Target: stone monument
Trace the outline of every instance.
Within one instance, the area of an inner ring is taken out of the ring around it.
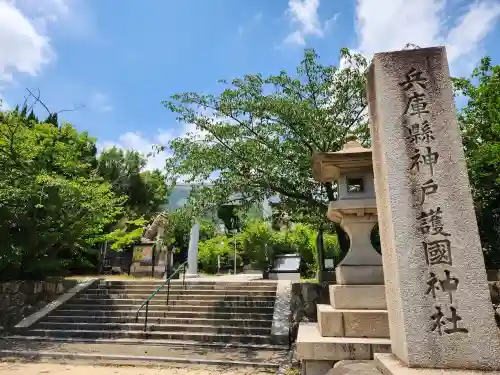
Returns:
[[[192,278],[198,277],[198,252],[199,230],[201,224],[197,223],[192,226],[190,233],[190,236],[188,252],[188,267],[187,271],[186,276]]]
[[[144,276],[163,277],[165,273],[165,260],[167,256],[166,248],[163,244],[163,240],[165,229],[168,224],[168,221],[164,213],[162,213],[157,215],[149,225],[145,228],[144,233],[138,244],[134,245],[132,252],[132,262],[130,266],[130,274],[136,276]]]
[[[500,338],[491,303],[466,166],[453,98],[453,94],[445,48],[436,47],[375,54],[368,75],[368,94],[373,153],[374,174],[390,330],[393,354],[379,354],[375,356],[378,368],[385,374],[406,373],[442,374],[442,369],[455,369],[470,373],[474,370],[500,370]]]
[[[377,216],[371,150],[361,146],[354,136],[349,136],[343,150],[337,152],[316,154],[314,158],[313,173],[316,179],[323,182],[336,182],[338,187],[338,199],[329,203],[327,217],[332,221],[339,223],[349,236],[350,246],[348,253],[336,268],[337,285],[330,285],[330,304],[317,304],[318,324],[300,324],[297,341],[297,356],[302,359],[304,375],[325,374],[335,361],[348,359],[365,360],[371,359],[374,352],[390,352],[389,329],[383,281],[382,259],[371,244],[370,235],[377,221]]]

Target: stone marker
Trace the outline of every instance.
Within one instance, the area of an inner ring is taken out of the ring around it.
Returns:
[[[368,94],[371,128],[376,197],[381,240],[386,291],[393,354],[405,365],[410,367],[500,370],[500,337],[494,319],[467,172],[457,120],[445,48],[437,47],[375,54],[368,75]]]
[[[188,252],[188,267],[186,277],[198,277],[198,248],[199,232],[200,224],[197,223],[192,226],[190,233],[190,236]]]

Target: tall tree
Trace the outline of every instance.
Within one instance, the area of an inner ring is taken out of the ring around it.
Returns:
[[[112,184],[114,190],[117,194],[127,196],[126,208],[130,215],[144,216],[148,218],[159,211],[161,206],[166,204],[168,194],[164,173],[159,170],[147,171],[143,171],[147,162],[146,158],[138,152],[129,150],[124,150],[113,147],[102,152],[99,157],[98,164],[98,168],[99,174]]]
[[[58,274],[86,262],[88,258],[89,249],[103,238],[106,227],[121,215],[123,200],[112,191],[110,185],[93,172],[91,164],[85,162],[85,153],[95,147],[94,141],[84,133],[78,133],[69,123],[57,128],[51,124],[26,123],[26,116],[16,111],[7,111],[0,116],[0,236],[2,240],[0,247],[0,279],[9,279],[40,278]]]
[[[261,202],[263,198],[278,195],[282,204],[295,220],[311,220],[323,223],[328,200],[335,200],[335,184],[320,184],[312,177],[312,157],[315,152],[337,151],[343,146],[347,133],[357,133],[362,140],[368,140],[364,71],[368,63],[363,57],[343,49],[340,56],[345,63],[343,68],[321,65],[314,50],[306,50],[294,76],[282,71],[277,75],[264,77],[260,74],[249,74],[231,81],[220,81],[227,86],[220,95],[206,95],[195,93],[186,93],[174,95],[163,104],[178,115],[179,121],[196,125],[199,132],[175,139],[169,143],[173,154],[167,161],[167,169],[173,179],[182,174],[189,181],[204,180],[218,171],[212,186],[195,189],[190,201],[196,205],[214,204],[226,201],[232,192],[241,192],[246,204]]]
[[[454,83],[457,93],[466,96],[467,104],[459,110],[459,120],[462,132],[464,149],[466,155],[482,243],[486,258],[486,262],[500,264],[500,65],[492,65],[490,57],[486,57],[481,60],[480,66],[473,70],[469,78],[454,79]]]

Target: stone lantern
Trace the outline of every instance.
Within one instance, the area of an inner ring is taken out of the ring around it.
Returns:
[[[326,374],[336,361],[348,359],[357,360],[368,360],[373,358],[373,353],[390,352],[389,330],[381,255],[376,252],[371,243],[371,233],[377,221],[377,215],[371,150],[363,147],[353,136],[349,136],[342,150],[338,152],[319,153],[314,156],[313,173],[317,181],[337,183],[337,200],[329,203],[327,215],[328,219],[337,223],[347,232],[350,240],[350,247],[345,257],[335,269],[337,284],[329,286],[330,304],[317,304],[317,323],[300,323],[297,338],[297,357],[302,360],[303,375]]]
[[[363,147],[354,136],[349,136],[346,143],[341,151],[316,154],[314,158],[313,171],[314,177],[320,182],[337,182],[338,199],[329,203],[327,215],[328,219],[339,224],[348,235],[350,240],[350,247],[348,253],[336,269],[337,283],[342,284],[383,284],[382,260],[380,255],[376,252],[371,243],[371,233],[377,221],[377,215],[371,150]]]

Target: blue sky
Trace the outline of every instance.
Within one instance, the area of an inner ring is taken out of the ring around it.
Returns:
[[[76,111],[63,113],[62,117],[98,139],[100,147],[118,146],[148,152],[153,144],[163,143],[194,128],[176,123],[175,116],[159,103],[175,93],[189,91],[210,93],[218,91],[217,79],[228,79],[248,73],[274,74],[283,69],[293,72],[301,58],[304,48],[316,48],[324,63],[338,65],[339,48],[348,47],[370,58],[374,52],[400,49],[409,42],[420,46],[447,45],[453,75],[467,75],[482,55],[491,55],[496,63],[500,63],[500,0],[420,0],[411,2],[406,0],[146,0],[0,0],[0,96],[8,107],[23,101],[26,87],[40,89],[42,99],[52,111],[82,107]],[[150,160],[149,168],[163,166],[164,154]]]

